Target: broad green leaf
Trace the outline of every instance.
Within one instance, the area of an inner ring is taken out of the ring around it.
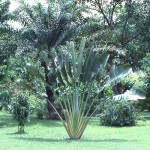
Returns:
[[[86,57],[89,57],[85,60],[88,61],[84,63],[86,64],[82,67],[84,67],[83,77],[83,81],[86,82],[90,82],[92,78],[93,72],[91,70],[94,63],[96,56],[97,58],[97,53],[92,50],[88,53],[90,55]]]
[[[27,70],[30,74],[31,75],[34,77],[36,77],[40,79],[45,82],[44,77],[39,71],[37,67],[28,63],[26,67]]]
[[[108,61],[110,54],[109,56],[108,52],[103,52],[100,56],[100,60],[99,58],[101,66],[100,67],[100,72],[104,73],[103,72],[104,68],[105,68]]]
[[[105,85],[104,86],[105,88],[109,88],[107,87],[115,85],[124,79],[124,77],[125,77],[132,72],[132,70],[129,64],[125,64],[111,71],[107,77],[107,80]]]
[[[77,72],[77,77],[79,80],[82,69],[83,55],[85,44],[85,38],[83,38],[80,44],[79,51],[79,55],[77,61],[78,65]]]
[[[70,42],[71,55],[72,59],[73,69],[74,80],[76,83],[77,77],[76,79],[77,74],[77,70],[76,66],[77,62],[77,55],[75,49],[74,42]]]

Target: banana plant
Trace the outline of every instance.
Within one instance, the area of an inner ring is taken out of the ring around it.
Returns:
[[[61,53],[55,51],[53,54],[53,58],[55,66],[56,75],[56,79],[58,88],[54,90],[58,93],[56,96],[64,113],[64,120],[58,112],[57,112],[70,138],[75,140],[80,139],[91,117],[97,109],[97,106],[94,111],[89,115],[90,110],[100,91],[108,88],[109,86],[117,84],[119,82],[132,71],[132,70],[129,64],[126,64],[114,69],[106,76],[106,65],[110,55],[106,52],[100,52],[92,50],[87,51],[85,48],[85,38],[83,38],[80,44],[78,52],[76,49],[74,42],[67,42],[66,47]],[[90,106],[86,105],[90,103]],[[53,105],[51,104],[54,108],[57,111]]]

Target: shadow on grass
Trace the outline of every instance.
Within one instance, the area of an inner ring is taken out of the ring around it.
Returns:
[[[141,118],[145,120],[150,120],[150,112],[141,112],[140,115]]]
[[[72,140],[68,138],[66,139],[67,138],[62,139],[58,139],[48,138],[32,138],[18,137],[14,137],[14,139],[22,140],[36,142],[65,142],[69,143],[74,142],[117,142],[115,143],[124,142],[132,142],[136,140],[132,140],[120,139],[94,139],[96,140],[92,139],[94,140],[90,139],[86,139],[76,140]]]
[[[21,133],[15,132],[13,133],[7,133],[7,135],[25,135],[29,133],[25,132]]]
[[[17,122],[16,124],[16,121],[13,120],[11,114],[6,114],[8,113],[4,114],[0,114],[0,120],[2,121],[2,125],[1,127],[1,123],[0,122],[0,127],[4,128],[2,127],[12,127],[16,126]]]
[[[145,116],[144,118],[143,116],[144,121],[149,120],[150,120],[150,117],[149,116]]]
[[[3,128],[7,126],[8,125],[4,122],[0,122],[0,128]]]
[[[46,127],[62,127],[63,126],[61,122],[56,120],[57,121],[53,120],[50,120],[46,119],[48,120],[44,119],[42,120],[34,118],[31,118],[31,121],[26,125],[28,126],[36,124],[39,124]]]
[[[26,123],[26,126],[30,126],[38,124],[42,126],[49,127],[60,127],[62,126],[61,122],[56,120],[56,121],[54,120],[42,119],[43,120],[39,119],[35,118],[37,117],[31,116],[30,120],[31,120],[30,122]],[[17,121],[13,120],[12,116],[10,115],[12,114],[3,114],[1,115],[0,116],[0,120],[2,120],[2,122],[0,122],[0,128],[7,127],[13,127],[17,126]]]

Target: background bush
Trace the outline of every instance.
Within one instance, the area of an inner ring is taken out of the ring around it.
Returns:
[[[149,97],[144,100],[139,100],[136,105],[136,108],[140,111],[146,111],[150,112],[150,98]]]
[[[100,116],[101,124],[107,126],[131,126],[135,125],[137,117],[136,112],[136,111],[135,107],[134,107],[132,102],[124,101],[123,100],[117,101],[108,100],[105,104],[103,112]]]
[[[4,109],[2,108],[8,109],[8,106],[10,102],[10,95],[8,91],[6,90],[4,90],[0,92],[0,110]]]
[[[34,114],[39,119],[48,118],[48,113],[47,106],[48,108],[47,102],[44,98],[44,100],[39,98],[40,97],[33,96],[35,95],[30,95],[29,99],[30,105],[30,113]]]

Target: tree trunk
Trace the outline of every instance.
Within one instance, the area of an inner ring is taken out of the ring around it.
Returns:
[[[54,103],[54,95],[52,90],[50,86],[46,86],[47,101],[48,108],[48,111],[49,115],[48,113],[49,117],[48,115],[49,119],[51,119],[55,120],[59,119],[59,118],[56,112],[52,106],[51,107],[50,102],[52,105],[56,105]]]
[[[24,124],[20,123],[22,124],[18,123],[18,133],[21,133],[19,134],[24,133]]]
[[[49,83],[48,72],[49,72],[46,64],[45,61],[41,60],[41,66],[44,68],[45,72],[45,80],[47,84],[46,88],[45,86],[47,98],[48,112],[48,118],[51,119],[55,119],[53,120],[59,119],[59,118],[53,107],[49,104],[52,103],[50,104],[55,105],[54,102],[54,97],[53,90],[52,92],[50,81]]]

